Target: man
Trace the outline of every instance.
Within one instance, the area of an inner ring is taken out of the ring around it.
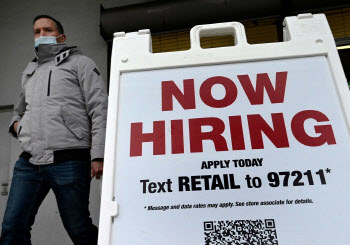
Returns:
[[[103,81],[99,71],[94,62],[83,54],[75,47],[69,47],[64,43],[66,39],[62,25],[52,17],[45,15],[35,17],[33,24],[36,58],[29,63],[22,76],[22,90],[19,101],[15,108],[15,114],[10,125],[10,133],[20,141],[23,151],[15,165],[9,197],[2,225],[0,244],[5,245],[13,244],[24,245],[30,244],[30,231],[39,207],[50,189],[54,192],[63,224],[74,244],[97,244],[97,227],[93,225],[88,208],[91,176],[99,179],[103,169],[103,161],[106,119],[107,96]]]

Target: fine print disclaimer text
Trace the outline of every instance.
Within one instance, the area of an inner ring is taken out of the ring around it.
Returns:
[[[270,206],[293,205],[313,204],[313,200],[310,198],[306,198],[304,199],[296,199],[292,200],[288,199],[284,200],[262,201],[250,201],[242,202],[238,201],[234,202],[210,203],[205,203],[185,204],[165,205],[161,205],[157,206],[153,205],[143,206],[148,211],[162,211],[175,210],[198,209],[221,209],[245,207],[264,206]]]

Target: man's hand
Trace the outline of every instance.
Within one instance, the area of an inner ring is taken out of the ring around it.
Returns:
[[[14,124],[14,130],[17,134],[17,129],[19,122],[16,121]]]
[[[91,176],[92,178],[96,176],[96,179],[100,179],[101,174],[102,176],[103,170],[103,162],[101,161],[94,161],[92,162],[91,171]]]

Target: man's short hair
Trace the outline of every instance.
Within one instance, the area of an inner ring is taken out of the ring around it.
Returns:
[[[55,22],[57,30],[59,33],[60,34],[64,34],[64,30],[62,24],[54,18],[48,15],[39,15],[35,17],[33,21],[33,25],[38,19],[45,18],[50,19]]]

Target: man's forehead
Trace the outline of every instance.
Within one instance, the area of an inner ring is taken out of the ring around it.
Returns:
[[[56,28],[56,25],[54,21],[48,18],[41,18],[37,20],[36,20],[33,26],[33,30],[34,29],[45,27],[51,27]]]

